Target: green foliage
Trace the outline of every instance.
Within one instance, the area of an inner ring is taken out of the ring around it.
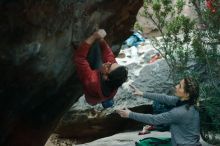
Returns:
[[[162,36],[163,37],[159,40],[152,38],[153,42],[153,44],[158,50],[165,59],[171,70],[173,70],[172,75],[173,78],[179,78],[177,77],[182,75],[180,74],[185,74],[189,57],[190,45],[191,40],[190,39],[190,33],[192,33],[193,27],[195,23],[195,22],[184,16],[185,15],[180,14],[182,10],[185,3],[183,0],[178,0],[175,4],[170,0],[152,0],[154,1],[145,0],[144,6],[145,10],[145,16],[151,19],[154,24],[156,25]],[[146,11],[150,9],[154,10],[152,14],[148,11]]]
[[[198,8],[201,13],[200,18],[202,24],[203,22],[203,24],[205,28],[204,30],[200,30],[196,29],[194,32],[194,36],[192,41],[192,45],[194,49],[195,58],[196,58],[198,62],[202,65],[208,74],[207,74],[210,78],[208,81],[210,85],[210,86],[215,87],[211,89],[206,93],[206,97],[213,96],[213,92],[215,95],[215,92],[219,94],[220,94],[219,80],[220,78],[220,27],[219,23],[220,17],[220,13],[219,9],[214,14],[211,10]],[[216,5],[215,3],[212,5]]]
[[[177,0],[176,4],[177,12],[179,15],[181,13],[185,4],[186,3],[182,0]]]
[[[220,121],[219,123],[220,117],[220,107],[219,109],[220,104],[219,96],[220,95],[211,97],[207,100],[203,101],[202,108],[200,108],[200,115],[201,123],[200,121],[201,129],[201,137],[207,142],[214,145],[220,144],[220,140],[218,136],[217,136],[220,132]]]
[[[134,25],[134,29],[135,31],[139,31],[143,32],[143,28],[141,26],[137,21]]]
[[[161,8],[161,4],[160,4],[159,0],[153,0],[153,6],[152,7],[154,11],[159,12]]]
[[[219,23],[220,19],[220,10],[216,7],[217,11],[213,13],[209,8],[204,9],[196,6],[198,3],[193,2],[197,9],[197,12],[200,12],[199,19],[204,28],[201,30],[195,29],[194,34],[192,41],[192,45],[194,49],[195,58],[198,63],[203,67],[203,69],[206,73],[207,78],[205,83],[201,88],[203,100],[203,105],[205,109],[206,113],[201,113],[202,117],[201,123],[202,135],[203,139],[213,144],[220,143],[220,139],[215,136],[220,133],[220,95],[220,38],[220,27]],[[213,2],[213,6],[217,4],[215,0],[215,2]],[[207,121],[207,116],[210,121]],[[202,78],[201,74],[199,78]],[[201,1],[199,4],[202,5]]]
[[[216,133],[220,133],[220,88],[220,24],[219,26],[220,18],[220,6],[219,1],[213,1],[213,8],[209,9],[205,4],[204,1],[196,0],[192,0],[192,2],[198,15],[198,19],[192,20],[181,13],[185,4],[185,0],[177,0],[175,4],[172,0],[145,0],[144,3],[145,13],[144,15],[152,20],[152,21],[161,33],[161,39],[151,38],[153,44],[165,59],[171,71],[171,75],[175,82],[184,76],[189,74],[195,78],[200,82],[202,100],[205,111],[202,115],[201,128],[203,133],[202,137],[209,142],[212,141],[216,142]],[[149,11],[153,9],[153,12]]]

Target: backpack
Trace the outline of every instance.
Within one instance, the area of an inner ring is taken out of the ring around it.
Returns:
[[[152,137],[149,137],[142,139],[136,142],[135,143],[136,146],[172,146],[171,142],[171,138],[158,138]]]

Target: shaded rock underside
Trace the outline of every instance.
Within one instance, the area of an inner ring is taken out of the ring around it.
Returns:
[[[44,144],[51,133],[56,126],[59,120],[65,112],[82,94],[82,88],[76,76],[72,60],[73,50],[70,45],[73,41],[76,45],[83,40],[98,27],[106,29],[108,34],[107,41],[114,46],[114,51],[117,55],[119,44],[131,33],[129,32],[136,19],[137,10],[143,5],[143,0],[92,0],[94,1],[86,0],[50,0],[46,1],[40,0],[36,1],[32,0],[21,0],[17,1],[13,0],[2,0],[0,3],[0,57],[0,63],[1,69],[0,76],[1,80],[0,87],[0,95],[1,99],[0,108],[0,115],[1,119],[0,126],[0,145],[9,146],[40,146]]]

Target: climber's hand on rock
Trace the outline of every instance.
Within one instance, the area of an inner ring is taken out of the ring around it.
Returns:
[[[104,38],[106,35],[106,31],[103,29],[98,29],[97,31],[93,33],[94,38],[99,39],[97,40],[101,39],[105,39]]]

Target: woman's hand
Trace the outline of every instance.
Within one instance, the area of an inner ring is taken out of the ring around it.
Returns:
[[[116,110],[116,114],[117,112],[121,117],[125,118],[128,118],[129,117],[129,113],[132,112],[128,109],[127,108],[123,109],[120,109]]]
[[[138,96],[143,96],[143,92],[141,91],[133,85],[130,84],[129,86],[132,88],[132,94]]]

